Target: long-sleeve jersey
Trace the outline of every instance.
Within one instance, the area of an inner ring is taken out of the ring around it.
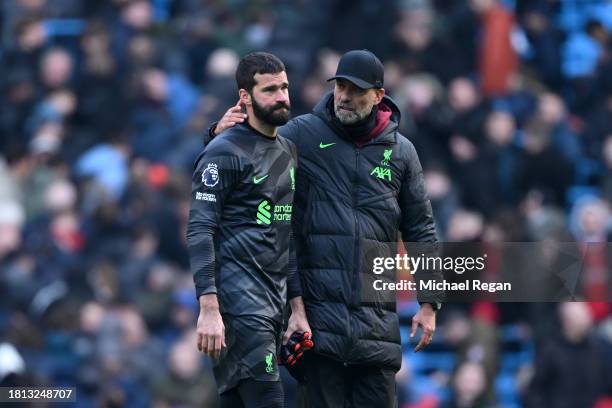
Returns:
[[[197,295],[216,293],[220,303],[221,312],[236,316],[245,315],[261,315],[280,321],[287,296],[287,285],[290,298],[300,294],[298,278],[295,274],[296,265],[291,232],[291,223],[297,154],[293,143],[279,135],[273,139],[265,136],[246,124],[242,124],[230,129],[207,145],[196,161],[196,168],[192,181],[192,193],[187,236],[191,266]]]

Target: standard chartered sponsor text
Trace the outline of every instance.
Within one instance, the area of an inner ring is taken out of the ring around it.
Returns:
[[[273,217],[274,221],[291,221],[292,213],[292,205],[290,204],[287,204],[283,205],[275,205],[274,208],[274,213]]]

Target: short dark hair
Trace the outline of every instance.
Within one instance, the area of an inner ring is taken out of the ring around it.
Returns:
[[[279,58],[272,54],[264,52],[253,52],[243,57],[239,63],[236,72],[236,82],[239,89],[244,89],[250,93],[255,85],[254,74],[275,74],[285,71],[285,67],[283,63]]]
[[[590,19],[586,22],[586,26],[585,30],[588,34],[592,36],[593,35],[599,30],[605,29],[603,25],[599,20],[595,19]]]

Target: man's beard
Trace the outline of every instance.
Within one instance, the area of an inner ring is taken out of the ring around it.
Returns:
[[[352,125],[357,123],[367,118],[370,114],[372,110],[373,106],[364,109],[360,111],[358,110],[354,110],[352,111],[340,109],[341,104],[340,106],[334,105],[334,111],[335,115],[340,122],[344,125]]]
[[[253,112],[256,117],[263,122],[271,126],[281,126],[287,123],[289,119],[290,113],[290,104],[280,103],[276,104],[269,108],[265,108],[258,104],[255,98],[252,96],[252,102]],[[282,111],[281,108],[286,108],[286,111]]]

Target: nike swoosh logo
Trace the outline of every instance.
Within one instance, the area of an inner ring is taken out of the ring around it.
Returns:
[[[259,184],[269,176],[267,175],[264,176],[259,178],[255,176],[254,175],[253,180],[254,184]]]
[[[335,143],[331,143],[325,144],[321,142],[319,146],[320,149],[324,149],[331,146],[337,144],[334,142]]]

